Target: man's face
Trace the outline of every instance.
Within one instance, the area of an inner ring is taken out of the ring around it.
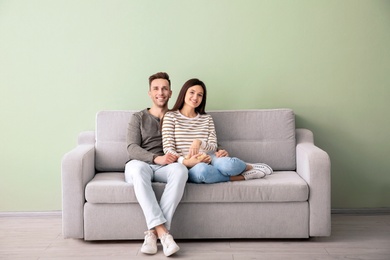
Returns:
[[[160,107],[166,107],[171,96],[172,92],[170,88],[169,83],[167,80],[163,79],[156,79],[151,82],[150,87],[148,94],[152,100],[155,106]]]

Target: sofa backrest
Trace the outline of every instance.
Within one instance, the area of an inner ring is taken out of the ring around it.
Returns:
[[[95,153],[96,157],[95,166],[97,171],[124,171],[125,164],[128,160],[127,147],[126,140],[128,124],[131,116],[135,111],[99,111],[96,116],[96,146]]]
[[[218,142],[220,146],[228,151],[230,155],[237,157],[247,162],[263,162],[268,164],[275,170],[295,170],[295,118],[292,109],[263,109],[261,110],[208,111],[208,113],[213,117],[217,133]],[[124,171],[125,164],[128,160],[126,145],[127,126],[131,116],[135,111],[102,111],[97,114],[96,119],[96,160],[95,164],[98,171]]]
[[[234,156],[251,163],[260,162],[266,163],[271,166],[274,170],[295,170],[296,166],[296,160],[295,117],[292,109],[265,109],[261,110],[246,110],[224,111],[212,111],[208,112],[213,118],[216,129],[218,142],[219,146],[227,150],[230,156]]]

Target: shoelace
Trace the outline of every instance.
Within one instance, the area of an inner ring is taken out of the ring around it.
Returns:
[[[170,233],[168,233],[164,234],[160,239],[160,240],[164,241],[162,242],[168,246],[172,243],[172,237],[168,234]]]
[[[149,240],[152,240],[150,239],[154,240],[156,239],[154,233],[149,231],[144,232],[145,236],[146,234],[144,243],[145,244],[149,243]]]

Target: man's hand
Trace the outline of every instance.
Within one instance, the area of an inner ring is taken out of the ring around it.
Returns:
[[[196,154],[190,157],[188,156],[184,159],[183,163],[186,167],[190,168],[196,165],[197,164],[202,162],[208,164],[211,162],[211,158],[209,155],[200,153],[198,154]]]
[[[158,156],[154,159],[154,163],[160,165],[165,165],[173,163],[177,161],[178,159],[178,157],[177,156],[170,153],[168,153],[163,156]]]
[[[229,155],[227,151],[225,150],[217,150],[219,151],[215,152],[216,157],[228,157]]]

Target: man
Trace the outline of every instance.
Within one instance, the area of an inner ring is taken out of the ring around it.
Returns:
[[[188,176],[188,170],[184,165],[177,162],[177,156],[170,154],[163,155],[162,138],[160,128],[160,121],[168,109],[168,102],[172,93],[170,83],[169,75],[163,72],[159,72],[149,77],[149,90],[148,94],[152,101],[152,107],[133,114],[128,125],[127,142],[127,148],[130,160],[126,165],[125,174],[126,182],[133,183],[136,196],[145,216],[148,229],[145,233],[145,240],[140,251],[146,254],[153,254],[157,253],[157,237],[159,238],[165,255],[169,256],[177,252],[180,248],[175,242],[169,231],[174,213],[182,197]],[[152,188],[152,181],[167,183],[159,204]]]

